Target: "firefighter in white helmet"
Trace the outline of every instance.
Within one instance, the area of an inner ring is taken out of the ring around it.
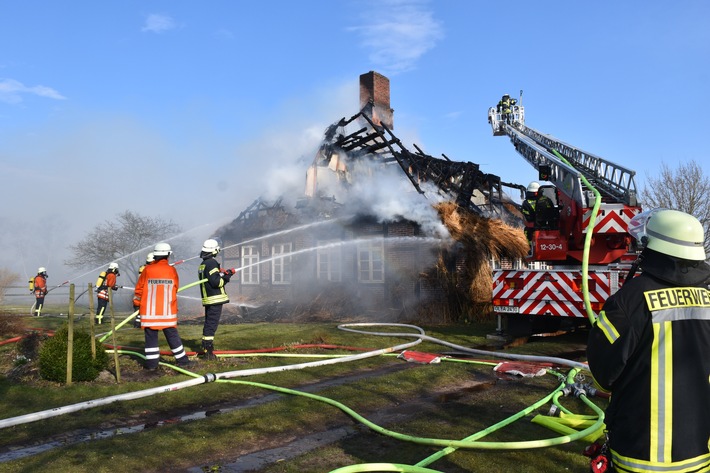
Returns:
[[[694,216],[675,210],[661,209],[637,215],[629,224],[629,232],[644,246],[638,263],[643,272],[635,278],[625,281],[621,289],[607,300],[589,336],[587,353],[590,370],[598,384],[611,392],[611,400],[606,411],[607,443],[611,463],[617,472],[710,472],[710,308],[710,267],[706,261],[703,226]]]
[[[221,250],[218,242],[214,239],[207,239],[203,244],[200,255],[203,260],[198,269],[198,280],[202,281],[200,287],[205,316],[202,339],[202,354],[207,359],[216,359],[214,352],[214,339],[220,321],[223,305],[230,301],[225,291],[225,287],[234,273],[232,269],[222,270],[218,262],[215,258]]]
[[[96,324],[101,324],[108,304],[109,298],[108,292],[109,288],[116,291],[121,287],[117,285],[117,277],[120,276],[119,267],[115,261],[109,264],[107,271],[101,272],[95,284],[97,291],[97,306],[95,320]]]
[[[188,366],[190,363],[177,329],[178,319],[178,308],[177,291],[179,287],[179,277],[176,269],[168,263],[168,258],[173,253],[169,243],[162,242],[155,245],[153,253],[154,262],[145,266],[136,285],[133,302],[138,301],[142,327],[144,331],[146,360],[144,368],[152,371],[158,369],[160,354],[158,336],[159,330],[163,332],[178,366]]]
[[[46,294],[48,293],[47,282],[48,275],[45,267],[39,267],[37,274],[30,282],[31,292],[33,292],[36,299],[32,316],[40,316]]]
[[[144,270],[146,266],[154,262],[154,256],[153,252],[147,253],[145,264],[140,266],[138,272],[138,280],[140,280],[140,277]],[[139,312],[134,319],[133,324],[134,328],[141,329],[141,318]],[[136,299],[135,292],[135,288],[134,290],[133,308],[134,312],[139,311],[140,301]]]

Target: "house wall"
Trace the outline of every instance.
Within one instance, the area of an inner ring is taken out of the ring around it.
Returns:
[[[431,246],[407,237],[418,237],[419,228],[410,222],[378,223],[365,222],[345,227],[337,225],[325,226],[316,232],[301,231],[248,243],[259,247],[259,284],[245,284],[240,272],[226,288],[232,301],[259,303],[278,301],[294,304],[310,304],[337,295],[350,307],[360,310],[384,309],[405,310],[413,307],[419,302],[434,294],[434,288],[429,292],[428,286],[420,280],[420,275],[437,261]],[[376,281],[365,281],[360,278],[360,267],[358,263],[358,246],[368,246],[373,239],[381,242],[383,256],[381,272],[373,269],[372,274],[381,275]],[[338,249],[340,281],[330,281],[318,276],[318,250],[309,250],[319,247],[319,242],[338,242],[333,247]],[[273,272],[272,252],[274,245],[291,243],[291,269],[291,277],[289,283],[276,283],[272,280]],[[225,265],[229,267],[241,267],[241,245],[225,251]]]

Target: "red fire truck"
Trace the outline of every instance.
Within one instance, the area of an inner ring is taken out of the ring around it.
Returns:
[[[532,228],[531,253],[525,260],[513,262],[495,262],[492,301],[499,321],[498,332],[514,337],[578,326],[588,323],[588,312],[583,295],[583,274],[587,273],[589,309],[597,313],[606,299],[620,287],[636,254],[633,240],[628,232],[628,222],[641,211],[636,197],[635,172],[570,145],[525,125],[523,104],[513,106],[510,114],[504,115],[494,106],[488,110],[488,120],[495,136],[508,136],[517,152],[537,170],[541,191],[553,201],[556,213],[547,226]],[[601,198],[593,228],[589,227],[597,196]],[[591,240],[587,239],[587,232],[592,232]]]

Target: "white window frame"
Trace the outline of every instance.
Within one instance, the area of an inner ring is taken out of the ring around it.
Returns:
[[[280,257],[277,255],[291,253],[292,243],[286,243],[274,244],[272,247],[272,284],[276,285],[291,284],[291,279],[292,273],[291,268],[292,256]]]
[[[358,244],[357,251],[358,281],[364,283],[380,283],[384,282],[384,238],[374,238],[365,242]]]
[[[340,245],[327,246],[330,244],[341,243],[341,240],[329,240],[327,241],[318,241],[317,244],[319,247],[326,246],[317,250],[317,279],[325,281],[338,282],[342,282],[342,253]]]
[[[250,285],[259,284],[260,280],[260,265],[258,264],[260,259],[258,246],[252,245],[241,247],[241,262],[242,268],[249,266],[249,267],[241,271],[240,282],[245,285]]]

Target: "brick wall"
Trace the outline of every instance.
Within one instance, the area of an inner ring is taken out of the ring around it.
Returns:
[[[388,78],[374,71],[371,71],[360,76],[360,108],[364,111],[372,118],[374,123],[378,125],[382,124],[393,130],[393,110],[390,105],[390,83]]]

